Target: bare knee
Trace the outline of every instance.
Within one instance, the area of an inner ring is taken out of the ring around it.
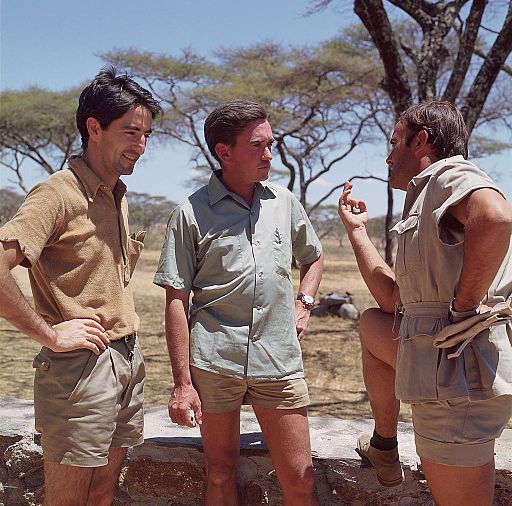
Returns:
[[[209,483],[213,485],[218,487],[222,487],[232,483],[236,481],[237,467],[237,462],[217,461],[207,462],[207,478]]]
[[[292,494],[297,497],[304,496],[309,496],[313,494],[315,490],[315,478],[314,471],[312,466],[308,466],[301,469],[294,469],[287,473],[287,475],[281,478],[280,482],[285,494]]]
[[[89,491],[87,506],[110,506],[114,500],[117,488],[117,484],[97,484],[93,482]]]
[[[383,318],[385,319],[388,314],[383,312],[382,310],[377,307],[370,307],[362,312],[360,316],[359,324],[360,334],[362,340],[369,337],[373,336],[381,324]]]

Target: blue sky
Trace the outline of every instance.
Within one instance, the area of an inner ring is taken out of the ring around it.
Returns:
[[[271,40],[287,44],[317,43],[336,35],[346,24],[357,21],[348,0],[337,2],[338,10],[330,9],[305,18],[308,0],[260,0],[256,2],[245,0],[147,0],[143,2],[112,0],[92,0],[81,2],[70,0],[0,0],[1,45],[0,72],[0,89],[20,89],[32,85],[58,90],[82,84],[91,79],[104,63],[98,54],[116,48],[132,48],[176,55],[180,48],[190,47],[204,54],[209,54],[216,48],[248,45],[257,42]],[[184,184],[191,175],[188,153],[183,147],[175,146],[149,146],[145,156],[137,165],[135,174],[126,179],[129,190],[165,196],[177,202],[182,200],[192,191]],[[327,174],[317,185],[315,193],[319,195],[353,174],[385,174],[386,145],[362,146],[334,172]],[[383,214],[385,208],[384,186],[380,183],[358,182],[357,194],[368,201],[371,215]],[[480,163],[483,168],[497,174],[510,157],[510,152],[504,157],[492,157]],[[512,196],[512,177],[501,177],[500,182],[508,195]],[[0,168],[0,185],[9,186],[7,170]],[[27,181],[33,184],[45,176],[33,170]],[[335,203],[338,197],[333,197],[329,203]]]

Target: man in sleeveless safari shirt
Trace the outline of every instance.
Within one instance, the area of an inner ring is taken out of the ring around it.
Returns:
[[[139,321],[134,309],[130,279],[142,246],[143,234],[129,237],[125,186],[118,177],[131,174],[138,159],[144,153],[152,122],[161,109],[149,92],[125,75],[117,76],[114,68],[101,71],[81,93],[76,118],[82,140],[83,154],[69,158],[69,167],[54,174],[31,190],[15,216],[0,229],[0,314],[28,336],[44,345],[33,364],[36,369],[34,392],[36,429],[41,432],[45,480],[45,505],[110,505],[114,497],[119,473],[128,447],[142,443],[144,362],[136,338]],[[9,271],[18,265],[28,268],[34,300],[35,310],[27,303]]]
[[[362,276],[379,306],[363,313],[360,323],[364,377],[375,421],[374,436],[362,436],[358,442],[358,452],[375,467],[379,481],[388,487],[400,484],[404,478],[399,462],[396,435],[400,400],[411,404],[417,450],[433,497],[439,505],[491,505],[494,491],[494,442],[508,422],[512,412],[512,348],[508,337],[512,329],[509,319],[481,331],[471,340],[445,348],[434,347],[434,337],[442,330],[492,308],[510,304],[512,277],[511,247],[512,211],[500,191],[488,176],[467,160],[467,130],[458,109],[446,102],[432,102],[410,107],[396,124],[391,141],[392,149],[388,159],[391,187],[407,191],[402,219],[393,229],[399,234],[395,273],[390,269],[369,240],[365,227],[368,216],[365,202],[351,198],[352,186],[347,182],[339,203],[339,213],[353,247]],[[403,317],[394,316],[398,302],[404,307]]]

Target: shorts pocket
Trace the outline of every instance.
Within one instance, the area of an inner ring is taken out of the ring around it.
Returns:
[[[473,440],[477,440],[481,439],[486,440],[495,439],[499,437],[506,426],[512,414],[512,396],[505,395],[481,401],[469,401],[463,429],[463,436],[468,439]]]
[[[405,401],[422,400],[434,400],[438,398],[437,385],[437,373],[439,350],[433,347],[431,335],[420,334],[407,338],[400,338],[399,346],[397,356],[395,388],[397,398]]]
[[[46,354],[49,361],[49,371],[51,376],[53,395],[60,400],[72,400],[76,397],[82,386],[90,376],[97,362],[98,357],[89,350],[80,349],[67,352],[58,353],[48,350]],[[108,353],[106,349],[102,354]]]

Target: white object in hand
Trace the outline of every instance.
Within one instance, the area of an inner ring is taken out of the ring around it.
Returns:
[[[193,409],[190,409],[189,412],[189,416],[190,420],[192,423],[193,427],[196,427],[197,425],[195,417],[195,414]]]

